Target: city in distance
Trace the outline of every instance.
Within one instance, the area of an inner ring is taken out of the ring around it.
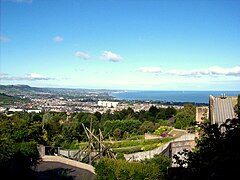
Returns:
[[[32,110],[34,109],[42,111],[69,112],[89,112],[93,113],[97,111],[103,113],[110,109],[115,110],[120,110],[129,107],[133,108],[135,111],[148,110],[153,105],[164,107],[171,106],[180,107],[187,103],[191,103],[198,106],[208,106],[210,95],[217,96],[223,95],[236,97],[239,93],[238,91],[130,91],[122,90],[100,89],[62,88],[47,88],[33,87],[26,85],[0,85],[1,105],[3,112],[7,108],[12,108],[12,112],[15,108],[16,111]]]

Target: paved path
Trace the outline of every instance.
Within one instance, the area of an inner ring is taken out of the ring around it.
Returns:
[[[82,180],[91,180],[96,179],[96,177],[94,171],[94,167],[90,165],[79,162],[65,158],[56,156],[45,156],[41,158],[43,159],[42,160],[35,170],[36,171],[37,179],[39,180],[56,179],[63,179]]]

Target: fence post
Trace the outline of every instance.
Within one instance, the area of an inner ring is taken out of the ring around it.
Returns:
[[[57,154],[59,157],[60,153],[60,147],[58,147],[58,151]]]

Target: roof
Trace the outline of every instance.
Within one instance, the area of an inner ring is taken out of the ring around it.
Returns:
[[[209,109],[210,107],[210,117],[209,115],[212,124],[220,124],[224,123],[227,119],[232,119],[236,117],[234,110],[234,107],[233,98],[229,96],[221,95],[223,96],[216,96],[218,97],[210,96]]]

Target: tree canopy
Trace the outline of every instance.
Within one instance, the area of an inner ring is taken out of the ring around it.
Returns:
[[[234,179],[239,175],[240,163],[240,127],[240,123],[239,119],[227,119],[226,122],[220,125],[216,124],[205,123],[199,124],[200,128],[200,138],[196,141],[197,143],[196,148],[192,151],[188,151],[182,152],[175,156],[177,163],[181,166],[187,166],[187,168],[183,168],[182,174],[175,174],[174,177],[176,179],[212,179],[216,180],[227,179]],[[184,160],[180,154],[187,158]]]

